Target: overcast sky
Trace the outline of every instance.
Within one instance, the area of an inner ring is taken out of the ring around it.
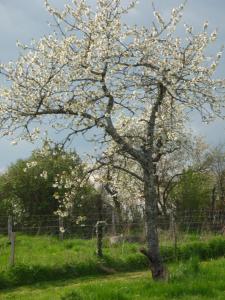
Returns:
[[[42,0],[0,0],[0,61],[5,62],[16,59],[18,52],[16,45],[17,40],[27,43],[33,38],[37,39],[44,35],[49,33],[50,30],[48,25],[49,17],[45,10]],[[205,20],[208,20],[210,24],[210,29],[219,28],[219,38],[216,46],[218,50],[221,45],[225,43],[225,0],[189,0],[186,6],[183,23],[193,24],[195,28],[200,28]],[[18,146],[12,146],[9,141],[1,139],[0,142],[0,170],[6,168],[10,163],[14,162],[18,159],[28,157],[33,149],[37,146],[23,142]],[[200,124],[202,123],[197,118],[193,122],[193,128],[205,136],[208,143],[212,144],[216,144],[220,142],[224,142],[225,125],[223,121],[218,121],[209,126]],[[152,17],[151,0],[140,0],[138,7],[131,15],[129,21],[133,23],[142,24],[146,25],[151,24]],[[168,15],[169,11],[175,6],[181,3],[181,1],[173,0],[155,0],[155,5],[164,15]],[[219,76],[225,77],[225,53],[218,71]],[[85,150],[86,144],[79,140],[76,144],[76,149],[80,154]],[[61,5],[66,1],[62,0],[52,0],[51,3]]]

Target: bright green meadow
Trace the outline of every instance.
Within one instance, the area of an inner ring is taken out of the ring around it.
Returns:
[[[183,237],[179,242],[175,253],[173,243],[166,240],[162,241],[161,253],[169,268],[170,277],[167,283],[156,283],[152,281],[145,257],[139,253],[140,244],[132,243],[123,243],[112,247],[106,239],[104,245],[104,259],[98,259],[95,254],[96,240],[67,239],[60,242],[56,237],[44,236],[33,236],[17,235],[16,244],[16,262],[14,267],[9,267],[8,263],[10,246],[6,237],[0,237],[0,299],[59,299],[92,300],[163,299],[225,299],[225,254],[225,239],[221,236],[214,237],[210,235],[200,238],[196,235],[188,235]]]

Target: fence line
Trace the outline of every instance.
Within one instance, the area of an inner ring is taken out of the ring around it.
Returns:
[[[79,220],[80,216],[74,215],[64,218],[56,216],[40,215],[37,216],[14,218],[13,222],[11,216],[0,216],[0,234],[4,234],[7,232],[12,231],[13,226],[15,232],[39,234],[56,234],[60,232],[60,229],[63,229],[63,235],[72,234],[77,234],[82,236],[82,230],[87,236],[89,231],[91,237],[97,222],[102,221],[104,222],[107,233],[113,233],[115,234],[120,233],[127,229],[131,228],[133,231],[145,227],[145,221],[142,215],[132,220],[127,218],[115,218],[115,214],[105,214],[101,213],[101,218],[98,218],[98,214],[90,214],[87,218],[83,217]],[[209,210],[191,211],[180,212],[174,215],[162,216],[158,216],[158,228],[161,230],[167,229],[176,225],[179,228],[184,230],[206,230],[219,231],[224,229],[225,223],[225,211],[223,210],[212,212]]]
[[[8,236],[8,239],[4,239],[0,240],[0,249],[8,249],[8,244],[10,244],[9,259],[9,266],[14,265],[16,254],[16,239],[20,238],[21,234],[26,234],[30,236],[42,236],[49,237],[50,243],[53,236],[62,241],[77,238],[86,240],[91,239],[96,239],[95,244],[96,252],[100,258],[103,254],[105,245],[112,251],[114,246],[119,244],[122,245],[121,251],[126,251],[125,243],[133,243],[142,246],[146,241],[146,229],[144,217],[140,215],[132,220],[127,218],[118,218],[113,214],[103,214],[101,211],[100,219],[98,214],[90,214],[88,218],[80,218],[80,216],[75,215],[64,218],[56,216],[42,215],[20,218],[14,218],[11,216],[0,216],[0,234],[3,238]],[[172,246],[174,250],[172,256],[163,259],[168,260],[172,257],[177,257],[179,244],[186,239],[190,238],[191,234],[197,235],[199,239],[203,239],[208,235],[225,235],[225,210],[214,211],[213,213],[209,210],[203,210],[199,211],[186,211],[164,216],[159,215],[158,220],[158,229],[161,244],[168,243]],[[43,240],[47,243],[47,239]]]

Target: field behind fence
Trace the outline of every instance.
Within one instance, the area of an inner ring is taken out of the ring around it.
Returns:
[[[95,255],[102,257],[106,252],[109,255],[130,255],[133,244],[133,252],[138,251],[138,247],[144,246],[146,241],[146,230],[144,218],[140,216],[134,220],[125,219],[122,221],[114,215],[109,214],[101,214],[100,221],[98,214],[89,215],[89,219],[84,217],[75,215],[64,218],[56,216],[34,216],[27,218],[16,219],[11,216],[0,216],[0,258],[5,257],[3,265],[8,265],[12,266],[15,264],[40,262],[44,263],[49,256],[47,249],[54,252],[51,248],[54,242],[66,244],[65,249],[61,249],[61,254],[53,254],[50,260],[53,265],[58,263],[58,255],[69,263],[72,256],[79,252],[78,250],[72,253],[72,248],[86,242],[86,248],[90,248],[88,251]],[[161,246],[168,246],[172,248],[172,255],[176,258],[179,247],[187,243],[199,241],[206,241],[216,236],[225,236],[225,211],[209,211],[203,210],[197,211],[185,212],[158,217],[158,223],[160,242]],[[36,248],[41,247],[42,251],[36,251],[30,243],[36,243]],[[69,252],[69,247],[70,240],[74,243]]]

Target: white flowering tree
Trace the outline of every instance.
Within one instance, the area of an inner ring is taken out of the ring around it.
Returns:
[[[2,133],[6,135],[18,132],[19,138],[36,139],[40,133],[40,129],[36,127],[38,123],[48,125],[58,130],[67,129],[65,142],[70,140],[78,133],[85,133],[97,126],[100,131],[96,138],[99,142],[107,143],[113,141],[124,156],[136,162],[141,169],[144,186],[145,209],[147,224],[147,240],[148,248],[145,252],[150,261],[153,279],[165,278],[165,268],[160,256],[157,229],[157,204],[156,181],[158,163],[165,154],[174,150],[176,136],[188,110],[197,110],[205,120],[209,120],[215,115],[219,115],[224,104],[224,80],[212,79],[221,56],[221,51],[213,58],[207,56],[206,48],[217,39],[217,31],[209,35],[206,22],[200,33],[195,33],[191,26],[186,26],[186,36],[183,40],[176,35],[176,28],[181,19],[183,6],[173,9],[168,21],[164,20],[158,11],[153,12],[156,19],[151,28],[125,25],[123,17],[136,5],[132,1],[128,7],[123,7],[122,0],[97,0],[96,8],[92,9],[85,0],[71,0],[61,12],[54,8],[46,1],[46,7],[54,19],[58,31],[29,46],[20,45],[25,51],[16,62],[1,66],[1,72],[11,84],[1,89],[0,122]],[[134,116],[142,129],[142,134],[134,130],[127,134],[122,130],[123,122],[129,122]],[[127,170],[134,177],[138,175]]]
[[[164,144],[171,144],[170,150],[165,153],[157,163],[156,178],[157,202],[158,212],[166,216],[170,213],[172,207],[175,209],[173,201],[171,203],[170,195],[171,191],[184,171],[190,168],[196,172],[202,171],[205,167],[203,163],[203,158],[205,158],[207,147],[200,136],[194,136],[191,131],[184,127],[180,131],[176,130],[176,138],[171,140],[167,139]],[[108,148],[103,152],[101,157],[97,159],[97,169],[100,168],[101,180],[104,184],[106,181],[105,188],[108,192],[108,193],[120,200],[120,205],[129,210],[140,208],[144,207],[144,188],[143,171],[139,163],[123,153],[116,143],[111,142]],[[143,127],[139,127],[140,121],[139,123],[134,118],[132,121],[132,127],[123,127],[123,131],[127,133],[133,132],[137,130],[139,134],[143,134]]]

